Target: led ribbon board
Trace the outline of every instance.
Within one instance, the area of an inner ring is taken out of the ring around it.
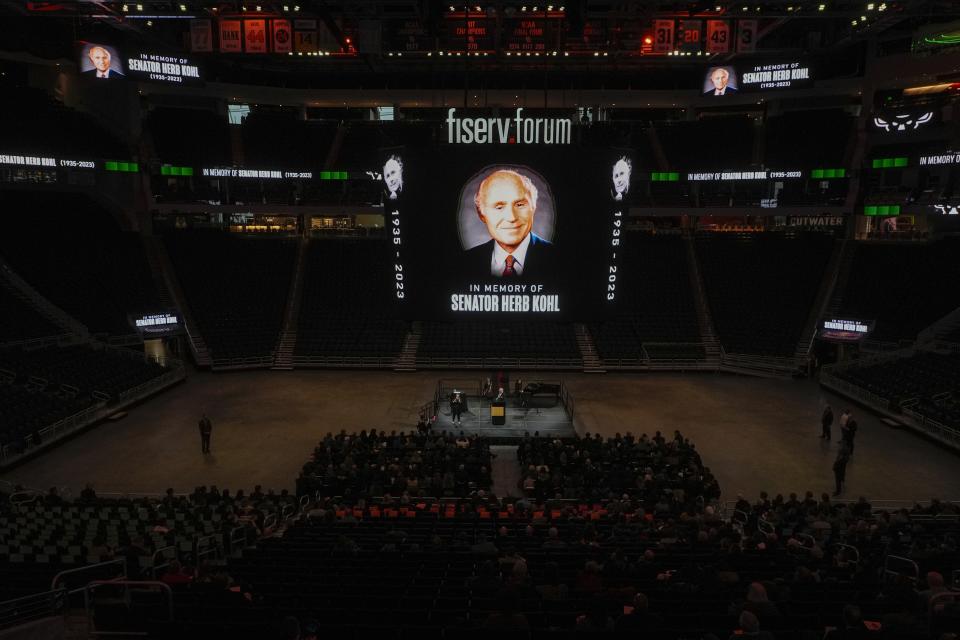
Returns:
[[[198,85],[203,83],[200,66],[186,57],[140,52],[126,57],[126,73],[130,79],[171,84]]]
[[[820,325],[820,338],[824,340],[838,342],[856,342],[861,340],[867,336],[873,330],[873,323],[864,322],[859,320],[851,319],[842,319],[833,318],[823,320]]]
[[[178,334],[182,330],[183,326],[179,315],[175,312],[162,312],[164,313],[142,315],[138,316],[131,316],[130,321],[132,326],[140,333],[145,336],[155,337]]]

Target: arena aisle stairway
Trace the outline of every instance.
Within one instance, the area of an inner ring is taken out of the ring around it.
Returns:
[[[499,497],[520,497],[522,493],[519,488],[519,483],[521,478],[520,469],[517,463],[517,446],[510,446],[503,445],[489,447],[494,457],[491,463],[491,472],[493,480],[492,492]]]

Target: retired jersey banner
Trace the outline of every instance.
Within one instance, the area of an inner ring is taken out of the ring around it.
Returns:
[[[737,53],[745,53],[754,52],[756,47],[757,31],[757,20],[739,20],[737,34]]]
[[[241,28],[241,21],[237,20],[220,20],[219,25],[219,29],[220,51],[226,53],[238,53],[242,51]]]
[[[293,38],[290,20],[280,19],[276,19],[272,21],[273,51],[277,53],[286,53],[291,52]]]
[[[722,20],[707,20],[707,34],[706,49],[708,53],[715,54],[722,54],[729,53],[730,49],[730,27],[729,22]]]
[[[703,31],[703,20],[680,20],[678,22],[677,37],[677,46],[674,48],[686,53],[696,53],[702,49]]]
[[[674,50],[674,34],[675,24],[673,20],[653,20],[654,30],[654,34],[653,51],[657,53],[666,53]]]
[[[192,19],[190,25],[190,33],[191,51],[196,52],[212,52],[213,45],[212,26],[211,20],[207,19]]]
[[[266,20],[261,19],[244,20],[244,31],[245,49],[247,53],[266,53],[267,49],[266,34]]]
[[[317,51],[317,35],[315,31],[302,31],[298,30],[294,32],[294,47],[297,52],[312,52]]]

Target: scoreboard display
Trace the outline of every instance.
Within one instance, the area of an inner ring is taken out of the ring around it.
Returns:
[[[554,112],[536,113],[522,109],[494,115],[449,109],[440,144],[427,143],[383,150],[383,187],[390,274],[398,311],[407,317],[430,317],[438,319],[535,316],[557,320],[601,318],[614,308],[621,289],[622,230],[629,203],[633,161],[630,151],[607,148],[584,148],[574,143],[574,118]]]

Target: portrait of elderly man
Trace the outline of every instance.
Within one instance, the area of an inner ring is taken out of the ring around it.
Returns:
[[[719,96],[732,94],[736,94],[738,91],[736,87],[730,85],[731,74],[728,68],[722,67],[715,67],[710,72],[708,77],[714,88],[704,92],[704,96]]]
[[[534,219],[537,211],[538,189],[529,177],[513,169],[498,169],[493,171],[480,182],[474,200],[476,213],[488,232],[490,240],[466,251],[472,274],[501,278],[513,278],[534,279],[553,274],[554,247],[549,241],[533,233]]]
[[[90,48],[86,54],[93,68],[84,72],[85,75],[101,79],[108,79],[121,77],[123,74],[111,68],[112,56],[109,50],[102,46],[97,45]]]
[[[385,163],[383,170],[383,177],[388,193],[388,198],[395,201],[403,188],[403,166],[401,158],[396,155],[391,155]]]
[[[613,192],[613,196],[616,201],[622,201],[624,197],[629,191],[632,168],[631,160],[627,157],[623,156],[614,163],[612,172]]]

